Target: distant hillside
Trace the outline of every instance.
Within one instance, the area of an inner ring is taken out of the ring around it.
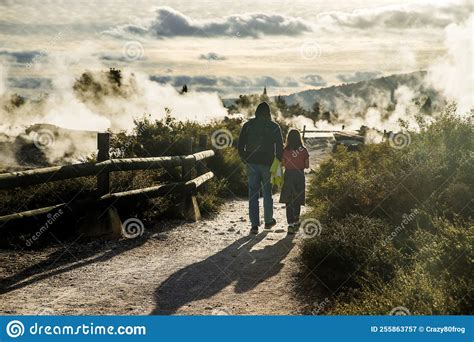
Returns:
[[[363,112],[369,107],[375,107],[387,109],[393,108],[396,104],[399,96],[400,98],[403,94],[396,90],[403,86],[410,91],[414,101],[419,102],[420,106],[429,111],[431,107],[443,99],[441,95],[431,88],[426,86],[424,79],[426,75],[425,71],[412,72],[414,73],[392,75],[375,79],[317,89],[303,91],[288,95],[282,95],[281,97],[289,105],[298,104],[308,111],[311,111],[315,102],[320,103],[327,111],[343,113],[352,112],[352,113]],[[226,106],[233,104],[235,99],[223,100]]]

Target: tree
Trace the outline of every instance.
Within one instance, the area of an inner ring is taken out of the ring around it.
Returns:
[[[115,84],[120,87],[122,78],[121,70],[113,68],[110,68],[108,73],[107,75],[110,82]]]
[[[280,95],[276,98],[275,99],[275,105],[278,110],[279,110],[283,117],[290,117],[288,107],[284,98],[283,99]]]
[[[317,101],[313,103],[312,110],[310,114],[310,118],[314,121],[316,122],[316,121],[320,120],[321,116],[321,114],[323,111],[322,105]]]
[[[324,120],[330,123],[331,123],[331,112],[327,111],[324,111],[322,115],[322,120]]]
[[[289,112],[290,116],[301,116],[310,117],[310,115],[309,111],[305,110],[299,103],[295,103],[289,107]]]
[[[267,94],[267,90],[265,86],[262,94],[260,97],[260,101],[262,102],[264,101],[269,102],[269,98]]]

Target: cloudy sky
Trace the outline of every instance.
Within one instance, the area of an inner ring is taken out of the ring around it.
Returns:
[[[160,0],[113,1],[109,0],[52,0],[48,1],[0,0],[0,60],[2,65],[1,76],[7,79],[7,85],[25,94],[34,94],[51,86],[51,81],[64,72],[79,76],[83,70],[116,67],[143,72],[155,81],[180,87],[185,83],[192,89],[218,92],[225,97],[258,91],[266,84],[271,95],[286,94],[305,89],[356,81],[379,76],[423,69],[446,52],[444,42],[446,26],[465,22],[473,12],[472,1],[438,1],[346,0],[334,1],[312,0],[242,0],[238,1]]]

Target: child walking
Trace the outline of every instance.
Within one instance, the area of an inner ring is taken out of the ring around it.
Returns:
[[[288,225],[288,234],[294,234],[298,230],[300,223],[299,221],[300,217],[301,206],[305,204],[305,180],[304,169],[309,167],[309,154],[303,143],[301,135],[299,131],[295,129],[291,129],[288,133],[282,159],[285,170],[283,186],[281,192],[280,203],[286,203],[286,214]]]

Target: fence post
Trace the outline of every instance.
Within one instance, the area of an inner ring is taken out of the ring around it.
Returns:
[[[198,151],[205,151],[207,148],[207,144],[208,138],[206,134],[200,134],[199,137]],[[198,176],[203,174],[207,172],[207,163],[205,159],[202,160],[197,162],[196,168]],[[208,184],[206,183],[202,185],[202,190],[207,192],[208,188]]]
[[[181,202],[181,212],[184,218],[194,221],[199,221],[201,218],[201,216],[196,197],[194,193],[183,193],[183,198]],[[192,173],[194,165],[184,163],[182,167],[182,181],[184,182],[188,181],[192,179]],[[189,155],[193,153],[193,138],[187,138],[183,140],[183,155]]]
[[[199,137],[198,151],[201,152],[201,151],[205,151],[207,148],[207,135],[203,134],[202,133]],[[204,174],[206,171],[206,163],[205,158],[197,163],[196,170],[197,168],[197,174],[200,175]]]
[[[304,142],[305,137],[306,125],[304,125],[303,127],[302,138]]]
[[[191,138],[187,138],[182,141],[183,154],[185,155],[189,155],[193,153],[193,139]],[[192,179],[192,169],[193,165],[187,164],[183,164],[182,169],[182,181],[187,181]]]
[[[109,153],[110,143],[110,133],[106,132],[107,133],[98,133],[97,138],[98,147],[97,162],[107,161],[110,157]],[[100,172],[97,176],[97,189],[99,197],[106,194],[110,192],[110,177],[108,172],[104,173]]]
[[[96,206],[96,207],[88,211],[80,228],[81,233],[86,237],[102,237],[108,239],[117,239],[121,237],[122,233],[122,223],[117,211],[114,207],[110,207],[104,208],[100,206]],[[98,151],[97,158],[97,162],[107,161],[110,157],[109,153],[110,143],[110,133],[106,132],[104,133],[98,133],[97,138]],[[97,176],[97,196],[100,197],[106,194],[110,193],[110,177],[109,172],[100,172]]]

